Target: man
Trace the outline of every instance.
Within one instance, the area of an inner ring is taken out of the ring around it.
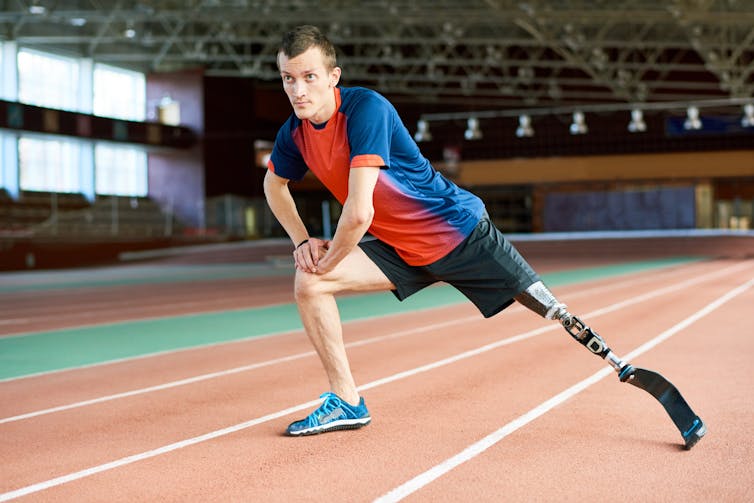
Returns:
[[[382,96],[369,89],[337,87],[342,70],[336,65],[336,49],[316,27],[301,26],[284,35],[277,59],[284,88],[294,112],[278,132],[263,186],[269,206],[293,242],[295,265],[295,297],[306,333],[315,347],[329,380],[330,391],[322,395],[323,404],[303,420],[292,423],[287,430],[288,435],[309,435],[334,430],[360,428],[372,420],[363,399],[357,392],[342,339],[342,327],[334,296],[341,291],[392,291],[400,301],[437,280],[453,285],[475,304],[485,317],[493,316],[517,300],[542,316],[559,320],[570,332],[575,320],[542,283],[538,276],[491,222],[480,199],[441,176],[423,156],[392,105]],[[344,206],[332,240],[327,241],[310,236],[297,211],[287,183],[291,180],[298,180],[310,169]],[[573,335],[580,336],[586,327],[579,322]],[[362,240],[368,232],[377,239]]]

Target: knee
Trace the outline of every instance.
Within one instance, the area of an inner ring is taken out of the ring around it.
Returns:
[[[327,293],[325,286],[325,282],[321,276],[315,274],[305,273],[300,271],[296,271],[294,286],[294,295],[297,303]]]

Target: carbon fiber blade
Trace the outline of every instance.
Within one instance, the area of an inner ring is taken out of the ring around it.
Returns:
[[[634,367],[632,373],[622,380],[646,391],[652,395],[661,403],[684,438],[686,448],[690,449],[706,432],[706,427],[703,422],[693,411],[674,385],[658,373],[646,369]]]

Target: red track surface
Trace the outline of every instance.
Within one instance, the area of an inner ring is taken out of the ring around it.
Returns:
[[[29,501],[371,501],[434,468],[606,366],[554,325],[517,306],[490,320],[483,320],[470,304],[346,324],[345,333],[353,369],[374,419],[365,429],[301,438],[282,437],[284,426],[313,409],[307,403],[326,389],[326,380],[304,334],[298,332],[0,383],[0,419],[294,355],[299,357],[200,381],[0,424],[0,494],[93,468],[93,472],[74,476],[28,495]],[[677,333],[631,362],[660,372],[673,381],[709,426],[709,434],[691,451],[680,450],[681,437],[659,404],[645,392],[619,382],[614,372],[436,478],[430,478],[406,499],[410,501],[751,501],[754,484],[754,406],[752,402],[754,341],[750,328],[754,288],[747,289],[685,328],[677,325],[754,277],[754,260],[714,260],[554,290],[622,356],[671,328]],[[158,287],[134,305],[118,294],[133,296],[132,288],[97,289],[100,301],[87,310],[87,324],[131,317],[119,308],[139,310],[156,298],[171,299],[163,315],[210,308],[217,298],[217,308],[248,307],[262,300],[252,292],[233,293],[233,282]],[[81,324],[80,319],[55,320],[91,297],[52,293],[34,315],[20,298],[14,307],[17,317],[37,320],[22,331]],[[196,437],[257,419],[243,428],[199,441]],[[542,333],[509,344],[487,345],[535,330]],[[291,298],[284,281],[273,283],[281,301]],[[160,453],[152,451],[189,439],[192,445]]]

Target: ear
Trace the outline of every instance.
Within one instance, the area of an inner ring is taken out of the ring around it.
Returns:
[[[334,87],[338,84],[341,74],[341,68],[339,67],[335,67],[331,70],[330,75],[330,87]]]

